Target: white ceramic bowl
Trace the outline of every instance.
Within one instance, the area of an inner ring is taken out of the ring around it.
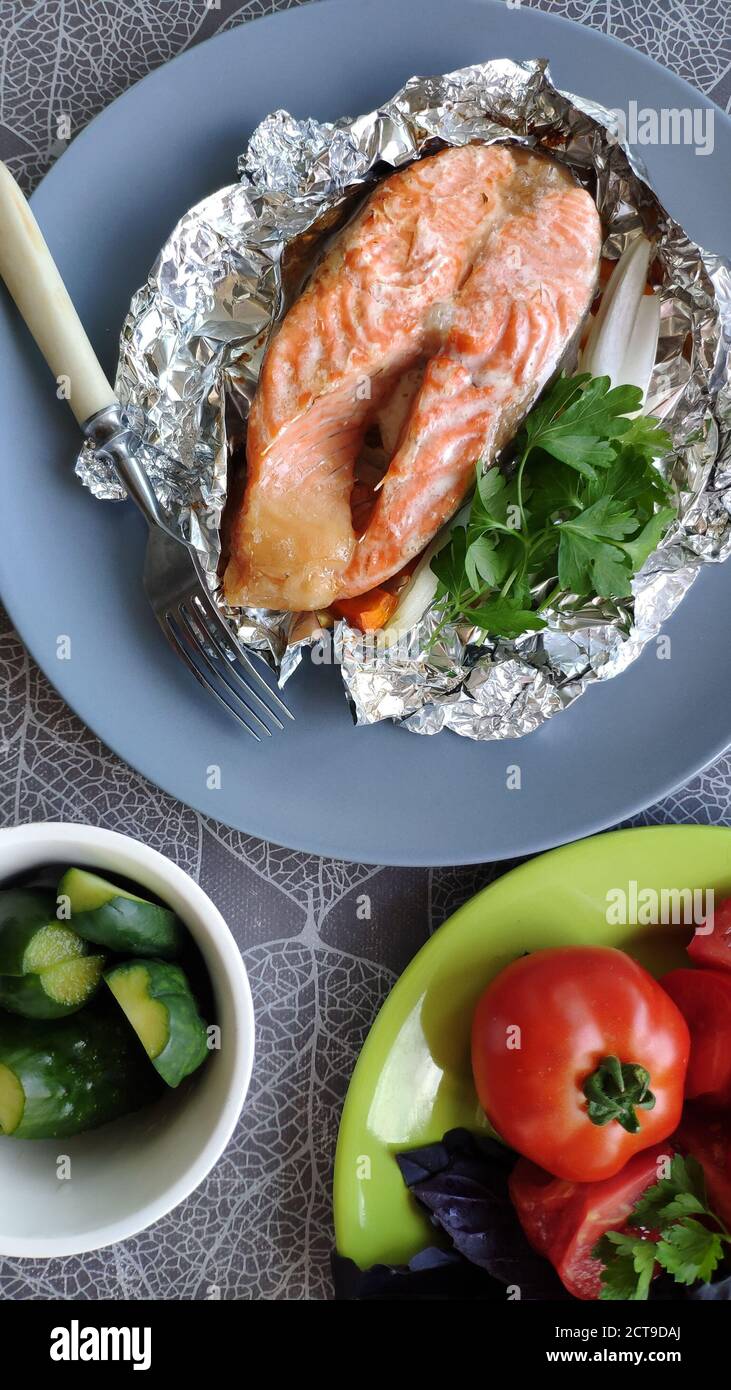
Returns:
[[[189,876],[155,850],[118,833],[83,825],[46,823],[0,830],[0,885],[16,875],[51,864],[72,865],[125,876],[153,892],[179,915],[200,948],[211,980],[222,1042],[189,1084],[146,1109],[91,1132],[64,1140],[24,1141],[0,1136],[0,1256],[61,1257],[95,1249],[134,1235],[170,1211],[196,1188],[222,1153],[235,1127],[250,1081],[254,1048],[254,1017],[247,975],[236,944],[217,908]],[[71,1179],[59,1178],[58,1159],[69,1156]]]

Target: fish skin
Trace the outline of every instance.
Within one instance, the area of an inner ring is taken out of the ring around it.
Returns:
[[[291,611],[324,608],[336,599],[357,595],[390,577],[423,548],[461,503],[472,482],[477,457],[489,459],[508,440],[550,376],[591,304],[599,262],[601,230],[596,207],[563,167],[529,151],[506,145],[469,145],[426,158],[384,181],[331,247],[269,346],[248,423],[246,490],[232,527],[231,556],[223,584],[227,601]],[[396,420],[398,442],[365,533],[355,534],[351,509],[354,470],[369,424],[397,393],[400,380],[423,364],[422,384],[410,387]]]

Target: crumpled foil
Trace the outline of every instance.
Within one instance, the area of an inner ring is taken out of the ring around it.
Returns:
[[[695,246],[659,203],[641,166],[618,137],[616,115],[587,100],[554,89],[546,63],[498,60],[430,78],[416,77],[376,112],[328,125],[276,111],[259,125],[239,163],[240,182],[220,190],[187,212],[164,245],[146,283],[134,297],[122,331],[116,389],[142,436],[142,456],[170,520],[196,548],[213,595],[245,644],[267,657],[284,685],[309,647],[320,661],[335,654],[356,723],[393,719],[412,732],[431,734],[446,729],[477,740],[523,736],[574,701],[590,684],[621,673],[655,636],[707,562],[725,560],[731,549],[731,377],[731,275],[726,261]],[[662,466],[675,483],[679,519],[633,582],[633,599],[561,606],[542,633],[475,646],[466,632],[450,628],[426,651],[438,619],[429,611],[405,644],[386,651],[340,621],[328,650],[315,617],[227,607],[220,595],[221,529],[228,484],[235,487],[246,422],[268,336],[299,290],[322,245],[378,180],[422,154],[476,140],[488,143],[508,139],[542,150],[569,166],[595,197],[606,230],[605,254],[616,258],[640,228],[656,243],[655,275],[662,298],[661,337],[647,408],[666,422],[675,450]],[[85,446],[76,471],[98,498],[125,495],[104,456]]]

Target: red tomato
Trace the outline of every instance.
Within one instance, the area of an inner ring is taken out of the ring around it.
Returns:
[[[606,1230],[626,1230],[629,1215],[644,1190],[658,1181],[660,1161],[673,1153],[672,1145],[666,1143],[638,1153],[614,1176],[600,1182],[570,1183],[554,1177],[526,1159],[519,1159],[509,1179],[510,1194],[526,1236],[536,1250],[550,1260],[568,1291],[578,1299],[598,1299],[602,1264],[592,1256],[592,1250]]]
[[[677,969],[663,978],[662,985],[681,1011],[689,1027],[691,1041],[690,1058],[686,1078],[685,1093],[687,1098],[703,1097],[708,1104],[721,1105],[731,1103],[731,975],[721,971],[701,969]]]
[[[726,899],[713,910],[712,931],[708,933],[696,931],[687,949],[689,955],[696,965],[704,967],[725,969],[731,971],[731,899]]]
[[[691,1104],[685,1108],[680,1126],[674,1142],[680,1153],[693,1155],[703,1167],[711,1210],[718,1216],[727,1228],[731,1226],[731,1116],[709,1113],[700,1106]]]
[[[492,981],[478,1003],[472,1027],[472,1067],[479,1100],[502,1139],[549,1172],[574,1182],[597,1181],[616,1174],[634,1153],[666,1138],[679,1122],[689,1047],[688,1030],[682,1015],[659,984],[638,964],[619,950],[600,947],[567,947],[539,951],[514,961]]]

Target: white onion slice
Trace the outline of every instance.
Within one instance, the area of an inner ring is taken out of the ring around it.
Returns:
[[[467,524],[471,505],[471,500],[443,527],[423,554],[400,598],[399,603],[387,627],[376,634],[380,642],[386,646],[406,635],[415,628],[434,600],[439,582],[431,567],[431,560],[447,542],[454,527]]]
[[[431,567],[431,560],[446,538],[440,533],[439,537],[424,553],[402,594],[399,603],[386,628],[378,636],[386,645],[409,633],[418,623],[434,600],[439,582]]]
[[[651,252],[650,241],[642,234],[630,243],[616,264],[602,297],[601,303],[580,358],[580,370],[590,372],[592,376],[609,376],[612,386],[627,384],[642,386],[645,392],[649,379],[646,372],[644,384],[627,374],[626,364],[629,358],[633,371],[645,361],[652,330],[649,310],[640,311],[643,299],[652,304],[645,292]],[[639,317],[642,333],[629,353]]]
[[[633,331],[624,359],[619,378],[613,385],[631,384],[639,387],[643,393],[643,410],[646,406],[647,394],[656,360],[661,318],[660,295],[644,296],[638,308]]]

